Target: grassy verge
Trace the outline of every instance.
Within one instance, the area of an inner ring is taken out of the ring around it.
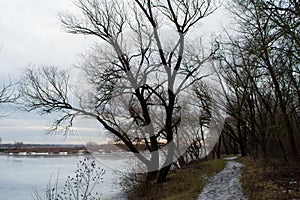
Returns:
[[[191,163],[187,168],[179,170],[177,172],[170,174],[168,181],[165,185],[164,196],[166,200],[184,199],[189,200],[195,200],[202,190],[207,183],[208,179],[215,174],[224,168],[225,163],[223,159],[218,159],[204,162],[199,162]],[[175,193],[174,191],[179,191]]]
[[[241,174],[241,182],[244,194],[248,199],[255,200],[261,200],[270,199],[274,200],[281,199],[300,199],[300,167],[299,162],[287,163],[285,161],[276,159],[272,160],[268,160],[262,159],[254,160],[249,157],[239,159],[244,165]]]
[[[140,193],[142,191],[142,195],[129,197],[131,199],[142,199],[146,200],[150,199],[173,200],[195,200],[200,193],[207,182],[209,178],[224,168],[226,162],[222,159],[214,159],[216,160],[205,161],[207,162],[194,161],[190,163],[185,168],[175,170],[169,175],[166,183],[161,184],[151,183],[153,184],[145,183],[140,183],[133,189],[139,192],[130,192],[134,194]]]

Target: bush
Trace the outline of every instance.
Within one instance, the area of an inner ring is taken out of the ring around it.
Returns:
[[[100,199],[100,195],[99,192],[94,192],[95,186],[102,182],[102,178],[105,173],[105,170],[100,168],[96,166],[96,161],[91,161],[87,158],[83,159],[85,160],[77,162],[77,168],[75,172],[75,177],[68,176],[62,191],[58,191],[58,185],[57,187],[58,177],[54,186],[51,183],[51,178],[47,186],[45,195],[42,197],[37,190],[34,193],[34,199],[37,200],[93,200]]]

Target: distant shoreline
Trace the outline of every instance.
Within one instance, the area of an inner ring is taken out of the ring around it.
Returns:
[[[36,143],[38,144],[32,143],[25,143],[17,142],[15,143],[4,143],[0,144],[0,148],[2,147],[6,147],[10,146],[10,147],[14,146],[31,147],[33,146],[38,147],[43,147],[48,146],[57,147],[61,146],[68,147],[81,147],[86,145],[80,144],[44,144]]]
[[[81,144],[26,144],[21,142],[17,142],[13,144],[6,143],[8,144],[0,144],[0,154],[9,155],[78,155],[96,153],[103,153],[124,152],[128,152],[128,149],[122,144],[89,144],[85,145]],[[145,147],[142,145],[136,146],[141,149]]]
[[[85,145],[79,145],[59,144],[24,144],[20,142],[16,142],[18,143],[10,144],[0,144],[0,153],[5,154],[22,154],[26,155],[45,154],[74,154],[87,154],[89,153]]]

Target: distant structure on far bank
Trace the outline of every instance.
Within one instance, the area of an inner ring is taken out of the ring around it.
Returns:
[[[0,145],[2,142],[2,138],[0,136]]]

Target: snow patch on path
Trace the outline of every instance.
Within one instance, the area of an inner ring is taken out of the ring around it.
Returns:
[[[240,171],[243,166],[242,164],[235,161],[236,157],[225,158],[226,162],[226,167],[210,179],[199,196],[197,200],[246,200],[246,199],[243,195],[239,179],[240,173]]]

